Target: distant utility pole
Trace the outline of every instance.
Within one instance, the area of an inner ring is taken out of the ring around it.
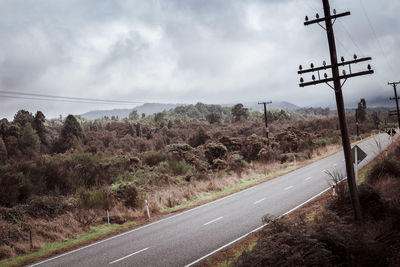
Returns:
[[[395,97],[394,98],[390,98],[390,100],[395,100],[396,102],[397,115],[399,128],[400,128],[400,116],[399,105],[398,101],[399,99],[397,95],[397,85],[400,84],[400,82],[394,82],[390,83],[390,82],[387,84],[393,86],[394,92]]]
[[[359,128],[358,113],[358,109],[356,109],[355,113],[356,125],[356,129],[357,137],[359,137],[360,131],[359,133]]]
[[[352,156],[347,124],[345,115],[344,102],[341,88],[347,80],[349,78],[374,73],[369,64],[368,66],[368,70],[355,73],[352,73],[351,64],[358,63],[372,59],[370,57],[357,59],[357,55],[354,55],[354,60],[346,61],[341,56],[341,63],[337,63],[337,56],[333,25],[337,18],[350,15],[350,12],[336,14],[336,10],[333,10],[333,15],[331,15],[329,0],[322,0],[324,11],[324,18],[320,18],[318,13],[316,15],[316,19],[310,21],[306,15],[304,25],[309,25],[317,23],[325,30],[326,30],[330,53],[331,65],[327,65],[324,60],[322,67],[314,67],[314,64],[311,64],[311,69],[303,70],[300,64],[298,74],[302,74],[312,72],[318,72],[318,79],[312,74],[312,82],[304,82],[304,80],[301,76],[299,86],[302,87],[324,83],[330,86],[335,92],[336,101],[342,139],[347,175],[347,179],[350,193],[351,201],[356,223],[361,225],[362,221],[360,204],[352,161]],[[327,73],[324,73],[324,77],[320,77],[320,71],[325,70],[330,69],[332,73],[332,77],[328,77]],[[345,69],[342,70],[342,75],[339,74],[339,67],[344,67],[349,66],[349,73],[347,74]],[[325,27],[319,23],[321,22],[325,22]],[[333,81],[333,87],[328,83]],[[341,80],[344,80],[342,84]]]
[[[267,102],[260,102],[257,104],[263,104],[264,106],[264,116],[265,120],[266,132],[267,143],[268,147],[270,145],[269,138],[269,131],[268,124],[267,113],[266,106],[267,104],[271,104],[273,102],[271,101]]]

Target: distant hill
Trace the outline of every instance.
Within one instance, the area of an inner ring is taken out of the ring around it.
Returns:
[[[106,116],[110,118],[110,117],[114,116],[118,116],[119,119],[127,118],[132,110],[136,110],[138,112],[139,116],[143,113],[147,115],[151,115],[155,113],[176,108],[177,106],[181,106],[184,104],[172,104],[152,103],[146,103],[142,105],[131,109],[122,109],[102,110],[98,110],[90,111],[80,115],[82,117],[88,120],[92,120],[99,119]]]

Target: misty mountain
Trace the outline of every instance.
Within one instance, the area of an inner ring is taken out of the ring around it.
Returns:
[[[119,119],[127,118],[132,110],[136,110],[138,112],[139,116],[143,113],[147,115],[151,115],[155,113],[165,111],[163,110],[168,110],[178,107],[176,106],[181,106],[184,104],[172,104],[152,103],[144,103],[146,104],[129,109],[122,109],[102,110],[98,110],[90,111],[80,115],[82,117],[86,119],[91,120],[99,119],[106,116],[110,118],[113,116],[118,116]]]

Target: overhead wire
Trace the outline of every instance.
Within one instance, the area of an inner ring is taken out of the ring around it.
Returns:
[[[51,98],[31,97],[26,96],[22,96],[4,95],[0,94],[0,98],[9,98],[16,99],[35,100],[43,101],[56,102],[74,103],[91,104],[111,105],[132,105],[132,103],[125,103],[105,102],[84,101],[72,100],[63,99]]]
[[[344,21],[338,20],[340,25],[354,46],[361,55],[365,55],[358,44],[357,43],[351,35],[349,31],[346,27]],[[383,86],[384,82],[381,82],[383,81],[379,74],[375,72],[374,75],[368,77],[373,81],[383,90],[386,90]],[[337,36],[338,35],[335,35],[335,39],[338,43],[341,48],[350,56],[353,54],[349,52],[349,51],[343,44]],[[301,2],[308,8],[312,11],[318,13],[318,9],[314,7],[311,7],[308,1],[299,1]],[[370,27],[372,27],[370,21],[366,13],[365,9],[364,8],[364,13],[369,21]],[[372,29],[376,40],[378,40],[375,31]],[[381,51],[383,54],[383,50],[381,46]],[[377,79],[381,80],[381,81],[377,81]],[[391,66],[388,63],[389,67]],[[386,61],[387,59],[385,55]],[[393,71],[392,67],[391,70]]]
[[[393,75],[395,75],[394,69],[393,68],[388,59],[386,54],[383,49],[372,23],[369,17],[362,1],[363,0],[359,0],[359,2],[361,6],[366,19],[370,28],[377,43],[381,51],[381,52],[385,59],[387,64]]]
[[[73,97],[69,96],[62,96],[43,94],[32,93],[26,92],[14,91],[0,90],[1,95],[2,94],[11,95],[10,97],[11,97],[15,95],[20,96],[27,96],[36,97],[34,98],[29,98],[33,100],[36,99],[40,99],[38,98],[43,97],[47,98],[41,100],[50,100],[55,101],[56,99],[63,100],[80,101],[91,101],[88,103],[97,103],[124,104],[131,104],[146,103],[144,102],[134,101],[112,100],[110,100],[90,98]]]

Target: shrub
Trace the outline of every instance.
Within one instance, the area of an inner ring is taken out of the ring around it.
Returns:
[[[205,130],[201,127],[200,127],[196,133],[191,137],[189,138],[188,143],[189,145],[193,147],[197,147],[203,144],[209,139],[210,139],[210,136],[206,134]]]
[[[135,186],[132,184],[129,184],[121,186],[116,190],[116,198],[123,201],[125,206],[132,208],[137,208],[139,205],[138,193]]]
[[[167,162],[169,169],[174,173],[172,174],[178,175],[182,175],[186,174],[191,167],[191,166],[186,163],[186,162],[174,160],[168,160]]]
[[[226,147],[223,144],[219,143],[210,143],[206,145],[205,156],[210,164],[212,164],[214,160],[218,158],[220,159],[225,158],[226,155],[228,151]]]
[[[229,169],[233,171],[239,175],[241,175],[241,174],[243,171],[248,165],[248,163],[244,160],[242,156],[238,154],[234,154],[230,156],[228,160],[229,168]]]
[[[399,179],[400,177],[400,163],[396,160],[392,158],[385,157],[382,162],[374,165],[367,174],[366,178],[366,182],[372,184],[376,183],[378,181],[384,177],[388,176],[392,176]]]
[[[149,166],[155,166],[162,162],[167,160],[168,158],[168,157],[165,153],[156,151],[152,152],[149,152],[143,155],[143,163]]]

